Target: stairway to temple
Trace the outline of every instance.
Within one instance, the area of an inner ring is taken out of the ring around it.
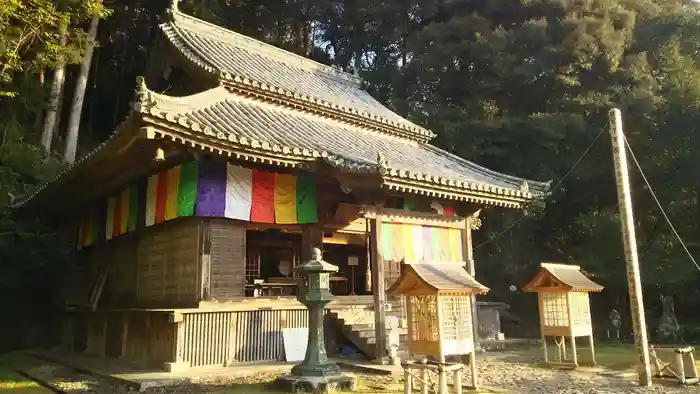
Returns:
[[[370,358],[374,358],[375,346],[376,340],[374,328],[374,312],[372,296],[348,296],[336,298],[328,309],[328,317],[336,329],[340,330],[345,337],[359,349],[361,353]],[[401,319],[401,304],[399,299],[389,301],[390,309],[386,312],[387,317],[394,316]],[[399,327],[400,343],[399,351],[404,350],[407,338],[407,329]]]

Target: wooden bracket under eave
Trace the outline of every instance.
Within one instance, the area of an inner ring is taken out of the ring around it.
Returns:
[[[152,140],[156,139],[156,131],[154,127],[149,126],[145,126],[140,128],[139,133],[138,133],[141,138]]]

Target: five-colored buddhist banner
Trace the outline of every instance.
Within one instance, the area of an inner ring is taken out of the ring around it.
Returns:
[[[318,219],[315,177],[304,172],[297,175],[275,173],[235,166],[228,163],[213,161],[199,161],[186,163],[153,175],[107,198],[105,202],[85,214],[81,222],[78,237],[78,249],[83,248],[104,239],[108,240],[140,227],[155,225],[175,218],[188,216],[219,217],[262,223],[293,224],[316,223]]]
[[[388,260],[425,261],[437,261],[452,262],[463,261],[462,244],[462,235],[460,229],[397,223],[383,223],[381,229],[381,244],[383,259]]]

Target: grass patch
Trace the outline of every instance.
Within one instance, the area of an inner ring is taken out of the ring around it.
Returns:
[[[50,391],[31,380],[7,368],[6,366],[0,365],[0,393],[5,394],[35,394],[50,393]]]
[[[639,361],[635,345],[629,344],[597,343],[595,347],[597,365],[603,367],[615,370],[623,371],[635,369]],[[589,346],[577,342],[578,359],[580,366],[587,366],[592,365]],[[662,362],[667,364],[675,361],[675,354],[672,348],[657,348],[656,353]],[[531,356],[542,361],[544,360],[542,346],[523,349],[514,352],[523,355]],[[550,361],[556,361],[556,347],[549,343],[548,346]],[[700,368],[700,360],[696,360],[696,366]],[[567,349],[570,353],[571,350],[567,340]],[[653,358],[651,361],[653,369],[654,363]],[[570,354],[566,354],[570,359]]]

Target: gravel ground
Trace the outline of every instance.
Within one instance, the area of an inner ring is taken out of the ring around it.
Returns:
[[[576,371],[555,370],[535,366],[536,359],[522,356],[515,353],[490,353],[479,361],[479,368],[480,385],[494,389],[490,392],[503,393],[532,394],[618,394],[622,393],[643,394],[657,394],[700,393],[700,387],[682,387],[672,382],[665,383],[656,382],[653,388],[641,388],[636,386],[634,375],[619,373],[609,373],[582,368]],[[134,392],[128,386],[77,372],[71,369],[42,361],[25,369],[35,377],[50,384],[53,388],[65,393],[112,393],[117,394]],[[184,384],[176,387],[149,389],[147,393],[166,393],[173,394],[196,393],[228,393],[273,394],[264,389],[264,384],[275,380],[276,374],[260,374],[243,378],[228,379],[223,377],[204,379],[196,384]],[[384,376],[370,375],[360,375],[361,388],[360,393],[379,393],[394,394],[403,393],[402,384],[398,379]],[[464,382],[469,382],[468,367]]]
[[[555,370],[536,366],[537,359],[523,357],[516,354],[505,353],[487,357],[479,363],[480,383],[485,386],[508,390],[510,392],[525,394],[545,393],[554,394],[617,394],[621,393],[640,394],[659,394],[700,393],[700,387],[683,387],[672,381],[664,382],[655,381],[653,388],[641,388],[635,383],[636,375],[632,373],[617,373],[581,368],[576,371]]]

